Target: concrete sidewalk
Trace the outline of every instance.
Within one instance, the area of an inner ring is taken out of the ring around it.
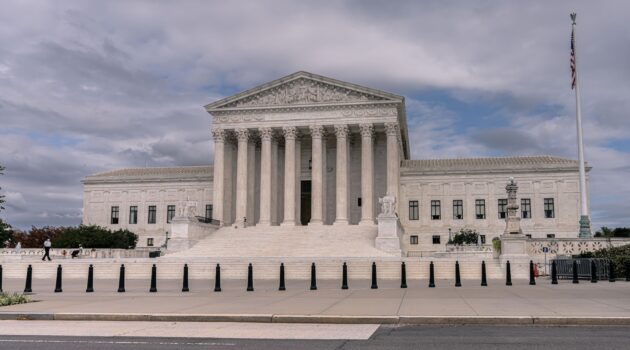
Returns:
[[[246,280],[224,280],[221,293],[212,292],[213,281],[190,280],[191,293],[181,293],[181,280],[159,280],[157,293],[149,293],[149,281],[127,280],[126,293],[117,293],[117,280],[97,280],[94,285],[95,293],[85,293],[85,283],[69,279],[63,286],[63,293],[53,293],[55,280],[33,280],[33,299],[37,302],[0,308],[0,319],[114,320],[165,321],[212,321],[320,323],[432,323],[465,324],[469,323],[564,324],[630,324],[630,283],[601,281],[595,285],[583,280],[577,286],[568,281],[560,281],[560,285],[551,285],[548,279],[539,279],[536,286],[531,286],[524,280],[514,280],[514,286],[506,287],[503,281],[491,280],[488,287],[481,287],[478,280],[464,280],[462,288],[456,288],[450,280],[437,280],[437,288],[427,288],[427,281],[408,280],[409,289],[401,289],[398,281],[379,281],[379,289],[370,289],[370,280],[350,280],[350,290],[341,290],[339,281],[326,280],[318,281],[318,291],[309,291],[309,281],[287,281],[287,291],[278,291],[276,281],[254,281],[254,292],[245,292]],[[24,280],[4,279],[4,292],[23,291]]]

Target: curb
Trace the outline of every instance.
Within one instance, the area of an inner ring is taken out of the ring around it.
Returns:
[[[264,323],[308,323],[331,324],[388,324],[411,325],[530,325],[553,326],[595,326],[618,325],[630,325],[630,317],[589,317],[523,316],[387,316],[353,316],[331,315],[283,315],[261,314],[148,314],[92,313],[36,313],[2,312],[0,316],[0,320],[47,320],[70,321],[139,321],[162,322],[241,322]]]

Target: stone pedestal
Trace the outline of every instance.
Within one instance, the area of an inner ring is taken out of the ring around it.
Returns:
[[[220,227],[212,224],[201,223],[196,217],[179,216],[172,219],[171,223],[170,238],[167,244],[167,252],[175,252],[189,249],[191,248],[202,239],[206,237]]]
[[[375,242],[375,247],[380,250],[396,255],[401,256],[402,254],[401,245],[401,241],[404,231],[397,216],[385,215],[382,214],[377,217],[378,225],[378,233]]]

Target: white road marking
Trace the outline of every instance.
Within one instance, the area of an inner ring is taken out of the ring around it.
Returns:
[[[145,345],[149,344],[158,345],[189,345],[212,346],[235,346],[235,343],[228,343],[206,342],[159,342],[137,341],[106,341],[88,340],[84,341],[76,340],[48,340],[44,339],[40,340],[32,339],[34,340],[26,339],[0,339],[0,343],[4,342],[7,343],[65,343],[88,344],[106,344]]]

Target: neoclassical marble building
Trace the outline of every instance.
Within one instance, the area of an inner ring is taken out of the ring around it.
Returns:
[[[307,234],[317,232],[336,237],[343,236],[345,231],[364,232],[372,247],[378,232],[379,199],[389,194],[396,199],[396,213],[400,223],[399,239],[402,253],[408,255],[443,250],[449,238],[449,231],[453,234],[463,228],[471,228],[480,232],[487,243],[505,230],[506,197],[505,186],[509,176],[518,180],[523,232],[534,237],[576,237],[579,227],[578,163],[572,160],[549,156],[459,159],[411,160],[404,97],[305,72],[299,72],[207,105],[205,109],[212,117],[211,133],[214,140],[214,166],[123,169],[87,176],[84,181],[84,223],[127,228],[141,235],[139,245],[162,245],[169,234],[172,219],[183,213],[183,207],[191,208],[195,216],[212,218],[221,229],[207,233],[208,237],[248,232],[273,235],[274,230]],[[321,241],[322,247],[337,243]]]

